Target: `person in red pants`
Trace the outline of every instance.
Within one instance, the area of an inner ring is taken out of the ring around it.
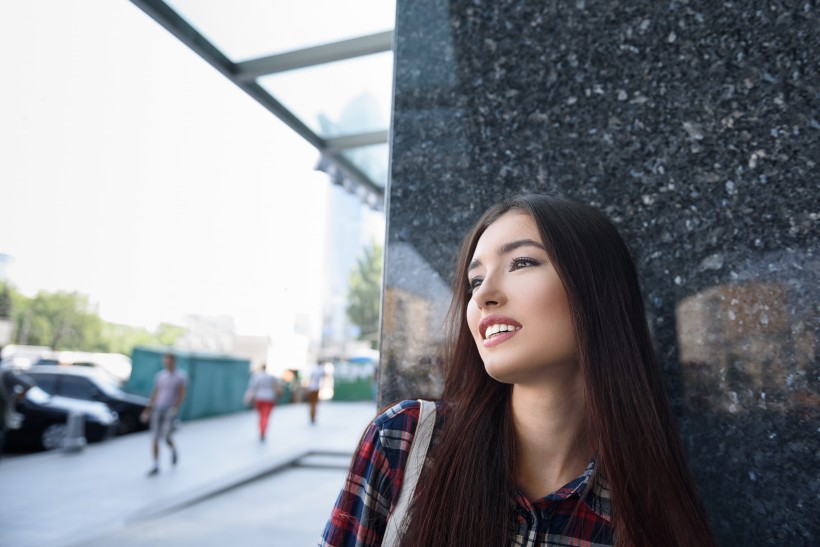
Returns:
[[[265,441],[270,416],[282,391],[282,381],[271,374],[266,369],[266,365],[263,363],[258,371],[251,376],[248,387],[245,394],[245,401],[247,405],[253,403],[257,411],[259,422],[259,435],[260,441]]]

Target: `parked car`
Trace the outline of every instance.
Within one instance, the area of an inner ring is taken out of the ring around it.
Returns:
[[[29,389],[16,407],[21,423],[18,428],[9,430],[6,435],[5,448],[12,450],[35,450],[42,449],[49,450],[59,448],[68,433],[67,424],[69,415],[74,411],[84,416],[86,440],[90,443],[103,441],[116,433],[118,422],[117,413],[103,403],[68,398],[50,395],[35,385]]]
[[[26,373],[36,381],[39,387],[50,394],[65,397],[105,403],[119,415],[118,435],[146,429],[148,426],[139,419],[149,400],[147,397],[125,392],[117,384],[116,380],[107,374],[88,367],[36,364],[27,369]]]
[[[129,379],[132,369],[131,359],[125,355],[116,353],[103,353],[68,351],[54,351],[30,363],[34,365],[43,365],[80,366],[89,368],[110,374],[116,381],[117,385],[122,385]]]

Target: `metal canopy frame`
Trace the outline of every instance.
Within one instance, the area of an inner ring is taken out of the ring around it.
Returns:
[[[133,3],[236,85],[282,121],[318,150],[322,158],[318,165],[333,178],[335,183],[350,187],[349,179],[363,186],[378,199],[370,201],[370,205],[382,209],[384,201],[384,189],[342,154],[348,149],[388,143],[388,130],[354,134],[331,138],[323,138],[318,135],[260,85],[255,80],[261,76],[359,57],[392,50],[393,31],[384,32],[235,63],[231,60],[162,0],[129,0]],[[328,162],[337,169],[329,169]]]

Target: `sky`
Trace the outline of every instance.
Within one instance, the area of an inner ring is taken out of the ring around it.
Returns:
[[[318,314],[329,181],[326,175],[315,170],[317,151],[130,2],[123,0],[1,0],[0,5],[0,55],[4,72],[0,105],[0,252],[14,258],[7,272],[10,282],[29,297],[39,290],[72,290],[88,295],[104,320],[152,328],[161,322],[180,323],[185,314],[231,315],[239,334],[257,335],[274,333],[296,313]]]

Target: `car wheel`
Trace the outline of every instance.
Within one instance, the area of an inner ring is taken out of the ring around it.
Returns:
[[[41,435],[41,443],[44,449],[49,450],[53,450],[58,448],[62,445],[67,433],[67,426],[63,423],[56,423],[48,426],[44,429]]]

